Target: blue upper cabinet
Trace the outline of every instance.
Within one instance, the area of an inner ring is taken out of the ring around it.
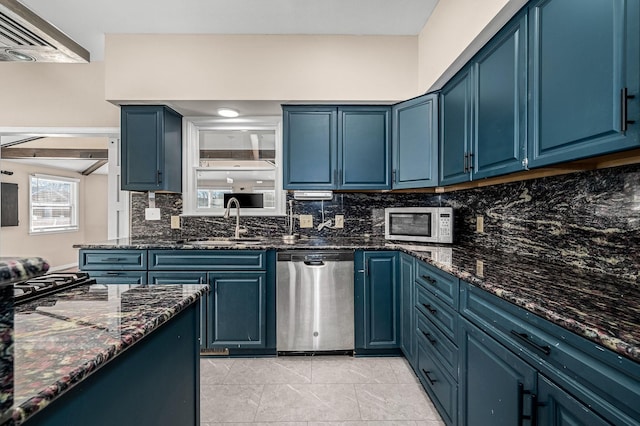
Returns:
[[[134,105],[121,106],[121,189],[136,191],[159,191],[182,192],[182,116],[166,106]]]
[[[639,41],[640,35],[639,26],[640,16],[638,2],[634,0],[604,0],[596,1],[570,0],[544,0],[535,2],[529,8],[529,26],[530,72],[529,89],[531,100],[529,115],[528,160],[531,167],[539,166],[587,157],[639,146],[638,128],[640,124],[638,103],[640,99],[638,89],[640,50]],[[626,99],[625,93],[636,97]]]
[[[470,165],[472,143],[471,138],[472,76],[470,67],[466,67],[455,76],[442,90],[440,100],[440,130],[439,149],[440,153],[439,162],[439,185],[448,185],[471,180]]]
[[[338,189],[390,189],[390,146],[389,142],[391,130],[390,119],[390,108],[385,106],[351,107],[346,106],[338,108],[338,147],[338,163],[340,167],[338,171]]]
[[[310,107],[301,106],[283,107],[283,139],[284,189],[335,189],[338,170],[337,161],[337,108],[317,106]]]
[[[391,189],[389,144],[391,130],[390,119],[390,108],[385,106],[283,106],[283,173],[285,189],[320,190],[346,189],[353,190]]]
[[[438,182],[438,94],[429,94],[393,106],[393,131],[392,136],[393,158],[393,180],[392,185],[394,189],[416,188],[437,186]]]
[[[527,96],[526,92],[527,60],[526,15],[522,14],[503,29],[480,53],[472,62],[474,79],[473,110],[474,120],[473,145],[470,167],[473,179],[477,179],[495,176],[522,170],[525,155]]]
[[[443,88],[441,97],[440,172],[440,185],[448,185],[478,179],[496,176],[522,170],[526,143],[527,79],[526,15],[521,14],[492,39],[467,66]]]

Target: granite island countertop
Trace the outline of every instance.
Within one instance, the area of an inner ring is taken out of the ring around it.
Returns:
[[[86,284],[45,297],[15,307],[14,342],[14,403],[12,411],[12,419],[19,424],[120,354],[202,297],[208,290],[207,285],[178,285],[144,286]]]
[[[522,253],[516,253],[494,249],[456,245],[441,245],[431,246],[412,243],[389,242],[382,238],[301,238],[292,244],[283,242],[280,237],[264,238],[257,244],[223,245],[199,245],[186,241],[177,241],[140,238],[111,240],[99,243],[78,245],[73,247],[89,249],[171,249],[190,250],[213,249],[236,250],[255,250],[270,249],[281,250],[328,249],[397,250],[414,256],[495,295],[636,362],[640,362],[640,282],[639,269],[627,275],[639,277],[636,281],[596,271],[591,271],[562,263],[555,259],[542,259]]]

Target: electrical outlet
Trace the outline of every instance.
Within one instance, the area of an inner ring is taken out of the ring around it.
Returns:
[[[485,277],[484,276],[484,262],[481,260],[477,260],[476,263],[476,275],[481,278]]]
[[[145,220],[150,221],[160,220],[161,218],[160,209],[158,208],[145,208]]]
[[[171,229],[180,229],[180,216],[171,216]]]
[[[476,219],[476,232],[479,233],[484,233],[484,217],[482,216],[477,216]]]
[[[313,216],[311,215],[300,215],[299,218],[300,228],[312,228],[313,226]]]
[[[344,215],[335,215],[335,223],[334,227],[337,228],[344,228]]]

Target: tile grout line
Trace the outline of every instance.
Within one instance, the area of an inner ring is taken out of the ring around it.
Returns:
[[[364,421],[364,419],[362,417],[362,413],[360,404],[360,400],[358,396],[358,391],[355,384],[351,385],[354,387],[354,393],[356,397],[356,403],[358,408],[358,412],[360,420],[360,421]]]
[[[256,422],[258,415],[259,411],[261,406],[265,391],[265,386],[266,388],[267,384],[262,384],[262,389],[259,401],[257,405],[255,413],[253,419],[253,423],[258,423]]]

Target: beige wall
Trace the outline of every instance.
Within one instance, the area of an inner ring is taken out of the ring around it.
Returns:
[[[14,63],[5,62],[0,67],[0,80],[3,84],[0,100],[0,127],[119,127],[119,108],[105,101],[104,90],[104,62],[84,64]]]
[[[226,35],[106,35],[105,95],[110,100],[265,100],[300,101],[396,101],[417,95],[418,67],[418,41],[416,36],[334,36]]]
[[[108,199],[107,195],[108,187],[108,175],[97,175],[93,174],[88,176],[84,180],[84,231],[84,242],[91,242],[104,241],[108,239]]]
[[[450,67],[458,68],[466,62],[473,54],[483,44],[526,3],[526,0],[446,0],[438,3],[427,23],[419,35],[419,90],[424,93],[428,90],[440,87],[432,87]]]
[[[12,176],[2,175],[1,182],[18,183],[19,221],[19,227],[0,227],[0,256],[41,256],[50,262],[52,268],[64,265],[77,263],[77,249],[72,248],[73,244],[89,242],[106,239],[107,231],[107,218],[106,203],[107,181],[105,176],[94,176],[84,177],[77,173],[50,168],[29,166],[8,160],[0,160],[0,165],[3,170],[8,170],[14,172]],[[75,232],[59,233],[44,235],[29,235],[29,177],[30,173],[39,173],[76,178],[80,178],[80,229]]]

